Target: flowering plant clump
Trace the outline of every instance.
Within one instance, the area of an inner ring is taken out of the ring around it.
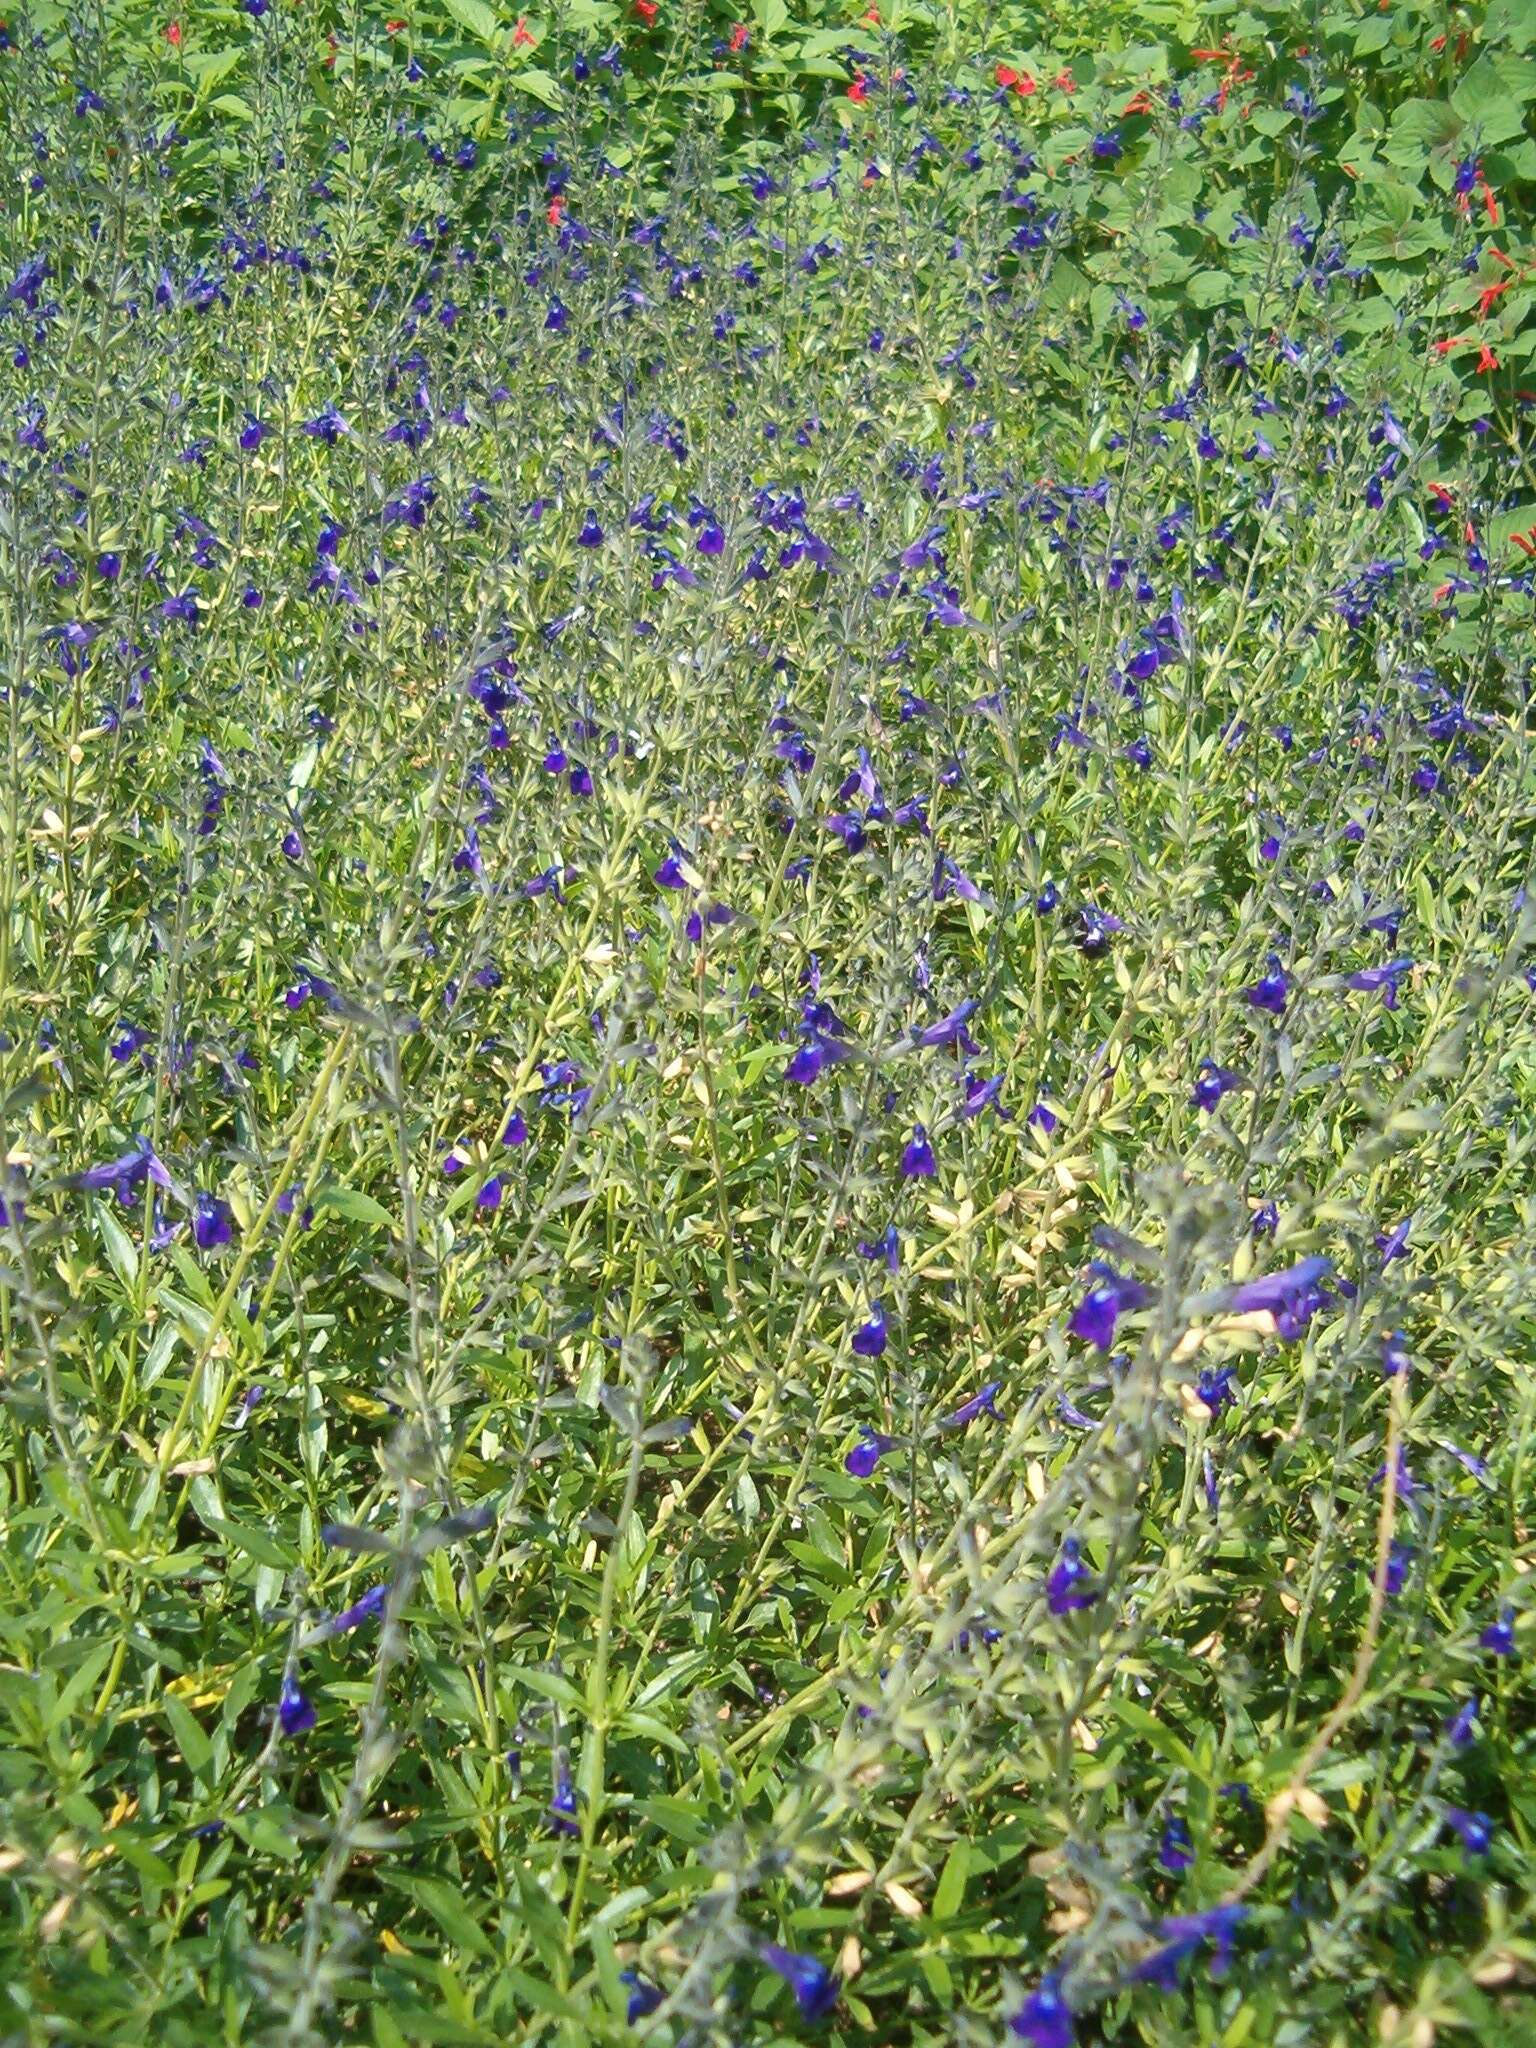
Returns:
[[[767,5],[675,22],[669,0],[523,15],[456,0],[416,21],[255,1],[156,19],[11,20],[0,39],[9,210],[0,265],[0,597],[6,749],[0,908],[1,2011],[17,2040],[1035,2043],[1323,2040],[1517,2039],[1536,1969],[1529,1505],[1536,1406],[1536,812],[1530,28],[1522,8],[1333,17],[1309,40],[1277,4],[1153,48],[1107,32],[1047,50],[1010,8],[967,31]]]

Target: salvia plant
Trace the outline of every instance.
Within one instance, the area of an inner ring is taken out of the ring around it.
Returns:
[[[6,2040],[112,2043],[1136,2043],[1530,2042],[1536,1974],[1530,1504],[1536,1441],[1536,995],[1530,22],[1522,9],[1205,13],[1157,48],[1011,11],[716,16],[589,4],[530,18],[459,0],[415,23],[251,1],[153,25],[115,8],[10,20],[3,37],[0,516],[5,758],[0,916],[0,1827]]]

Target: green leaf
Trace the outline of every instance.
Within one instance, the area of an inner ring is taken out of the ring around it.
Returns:
[[[502,31],[502,26],[495,11],[483,0],[440,0],[449,16],[463,28],[489,47],[495,47]]]
[[[313,1205],[317,1211],[332,1211],[351,1220],[394,1231],[394,1220],[389,1211],[372,1196],[345,1186],[330,1186],[315,1195]]]
[[[558,110],[562,103],[562,95],[559,83],[550,72],[537,67],[531,67],[510,75],[507,81],[509,88],[526,94],[552,110]]]
[[[208,1519],[208,1526],[234,1548],[273,1569],[286,1572],[295,1568],[299,1560],[287,1552],[269,1535],[241,1524],[215,1516]]]
[[[162,1700],[162,1709],[169,1724],[178,1749],[195,1777],[203,1776],[211,1762],[213,1753],[211,1741],[189,1710],[174,1694],[166,1693]]]
[[[951,1919],[960,1909],[963,1899],[971,1862],[970,1843],[963,1838],[954,1844],[947,1859],[933,1897],[931,1912],[935,1920]]]

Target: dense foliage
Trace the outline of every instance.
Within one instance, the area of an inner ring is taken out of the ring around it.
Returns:
[[[17,2041],[1033,2043],[1530,2042],[1536,1961],[1529,1496],[1536,1398],[1536,910],[1532,874],[1532,36],[1525,9],[1168,10],[1157,48],[1083,21],[919,8],[859,24],[765,0],[746,17],[638,18],[600,0],[525,21],[461,0],[400,25],[252,1],[170,20],[43,10],[6,32],[0,623],[7,655],[0,945],[0,1847],[3,2031]]]

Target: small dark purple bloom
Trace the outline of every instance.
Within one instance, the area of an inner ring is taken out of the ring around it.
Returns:
[[[481,1210],[492,1211],[498,1208],[503,1198],[503,1183],[499,1177],[493,1176],[480,1187],[476,1197],[476,1207]]]
[[[1411,1214],[1387,1232],[1376,1237],[1376,1246],[1381,1255],[1381,1264],[1383,1271],[1391,1262],[1405,1255],[1413,1218]]]
[[[1444,1821],[1459,1837],[1467,1854],[1474,1857],[1486,1855],[1492,1843],[1494,1824],[1487,1813],[1470,1811],[1452,1805],[1445,1810]]]
[[[1142,1308],[1151,1298],[1151,1291],[1145,1284],[1120,1274],[1103,1261],[1094,1261],[1089,1269],[1094,1278],[1094,1284],[1073,1313],[1068,1325],[1071,1334],[1107,1353],[1112,1348],[1118,1316]]]
[[[1505,1605],[1494,1621],[1484,1628],[1478,1639],[1480,1647],[1501,1658],[1511,1658],[1517,1655],[1514,1632],[1514,1608]]]
[[[1033,2048],[1074,2048],[1076,2033],[1072,2012],[1062,1995],[1060,1972],[1052,1972],[1043,1977],[1038,1987],[1027,1996],[1022,2007],[1008,2022],[1010,2033]]]
[[[629,1993],[626,2010],[626,2022],[631,2025],[648,2016],[662,2004],[664,1995],[659,1988],[646,1982],[634,1969],[620,1972],[620,1979]]]
[[[194,1238],[198,1248],[205,1251],[215,1249],[229,1242],[232,1235],[232,1215],[228,1205],[217,1195],[198,1189],[194,1195],[192,1221]]]
[[[977,1008],[976,999],[966,999],[945,1017],[926,1027],[914,1028],[912,1042],[915,1047],[928,1048],[968,1045],[969,1035],[966,1029],[967,1021]]]
[[[923,1125],[917,1124],[914,1128],[912,1137],[904,1149],[901,1160],[901,1171],[904,1179],[932,1177],[937,1174],[937,1164],[931,1143]]]
[[[758,1951],[760,1959],[790,1985],[802,2018],[811,2023],[827,2017],[836,2004],[839,1994],[839,1982],[835,1974],[818,1960],[794,1952],[774,1943],[763,1943]]]
[[[1283,1014],[1289,995],[1289,983],[1277,955],[1270,955],[1269,971],[1245,991],[1246,999],[1251,1006],[1277,1016]]]
[[[1040,1099],[1026,1117],[1027,1125],[1049,1136],[1058,1128],[1059,1118],[1044,1101]]]
[[[1410,972],[1414,964],[1411,958],[1403,957],[1376,968],[1360,970],[1345,977],[1345,986],[1355,990],[1380,993],[1383,1006],[1390,1011],[1397,1007],[1399,981]]]
[[[1081,1545],[1077,1536],[1069,1536],[1063,1541],[1059,1555],[1046,1580],[1046,1594],[1049,1611],[1057,1617],[1089,1607],[1098,1600],[1100,1588],[1081,1557]]]
[[[1468,1747],[1475,1738],[1475,1729],[1479,1708],[1479,1696],[1473,1695],[1459,1706],[1443,1724],[1445,1736],[1453,1748],[1460,1749]]]
[[[1203,1111],[1210,1112],[1214,1110],[1226,1094],[1246,1086],[1244,1078],[1233,1070],[1222,1067],[1208,1057],[1201,1061],[1199,1074],[1191,1094],[1191,1102]]]
[[[986,1413],[997,1419],[996,1398],[1001,1389],[1002,1380],[985,1383],[979,1391],[964,1402],[944,1420],[943,1427],[951,1429],[964,1428],[981,1414]]]
[[[1387,1333],[1382,1340],[1382,1369],[1385,1376],[1394,1377],[1411,1372],[1413,1362],[1405,1336],[1401,1329]]]
[[[852,1350],[860,1356],[874,1358],[882,1355],[887,1346],[887,1323],[883,1305],[876,1301],[871,1303],[869,1318],[853,1334],[850,1341]]]
[[[1193,1841],[1186,1821],[1175,1813],[1166,1819],[1160,1839],[1158,1859],[1163,1869],[1170,1874],[1177,1874],[1191,1867],[1195,1860]]]
[[[317,1716],[315,1709],[294,1678],[288,1675],[283,1681],[278,1702],[278,1717],[283,1736],[293,1738],[305,1733],[316,1725]]]
[[[879,1239],[858,1241],[856,1249],[859,1256],[866,1259],[883,1261],[893,1275],[900,1269],[900,1240],[895,1224],[891,1223]]]
[[[862,1442],[846,1454],[844,1467],[852,1476],[862,1479],[872,1475],[882,1457],[897,1446],[897,1440],[861,1425]]]
[[[1217,1367],[1207,1367],[1201,1370],[1196,1381],[1196,1395],[1214,1418],[1219,1417],[1228,1406],[1235,1405],[1239,1397],[1236,1364],[1229,1362]]]
[[[367,1591],[357,1602],[333,1615],[328,1625],[328,1633],[334,1636],[349,1632],[379,1617],[382,1613],[388,1597],[389,1585],[381,1583]]]
[[[1210,1967],[1211,1975],[1218,1979],[1224,1975],[1231,1962],[1236,1933],[1247,1914],[1248,1908],[1241,1904],[1222,1904],[1189,1914],[1164,1917],[1158,1931],[1165,1940],[1175,1943],[1210,1941],[1214,1947]],[[1233,1787],[1241,1799],[1247,1802],[1247,1787]]]

